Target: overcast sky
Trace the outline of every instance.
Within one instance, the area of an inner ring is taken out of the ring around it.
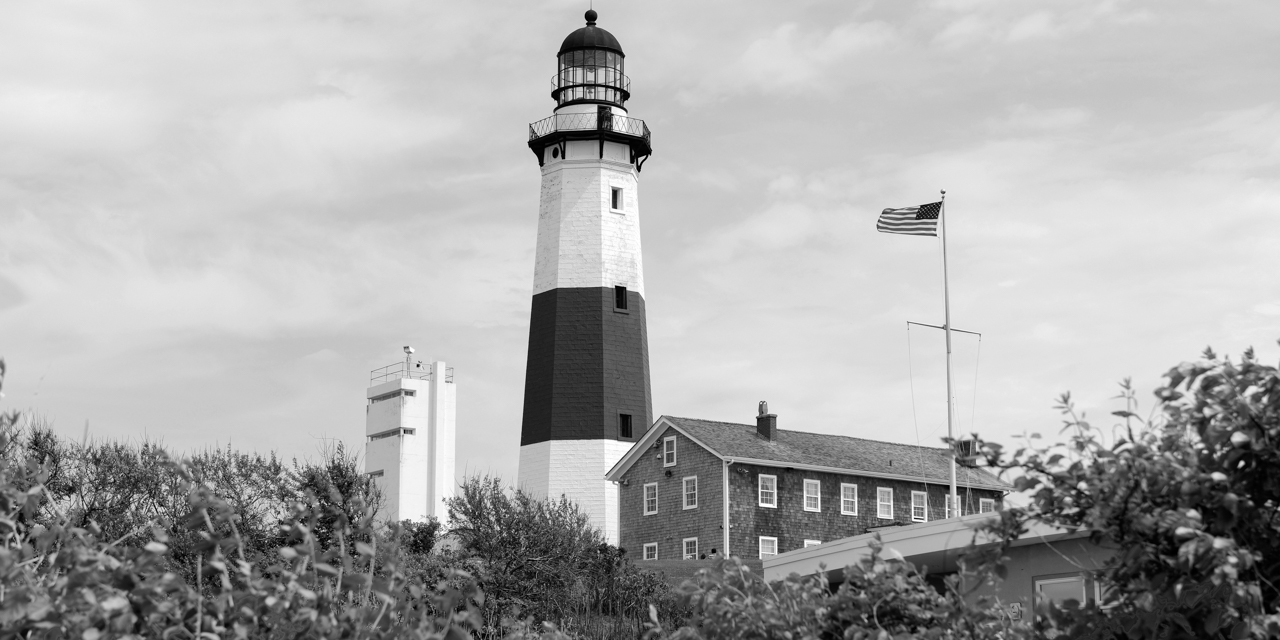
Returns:
[[[600,25],[621,40],[632,82],[631,115],[648,121],[655,151],[641,175],[640,194],[654,410],[659,414],[751,423],[758,400],[767,400],[783,428],[933,445],[946,433],[942,332],[905,325],[943,321],[939,241],[874,232],[880,209],[932,202],[947,189],[953,326],[984,335],[956,337],[958,424],[999,441],[1027,431],[1057,432],[1053,398],[1068,389],[1106,425],[1120,378],[1133,375],[1146,409],[1159,373],[1211,346],[1234,355],[1251,344],[1274,364],[1280,318],[1280,2],[963,0],[855,2],[596,2]],[[327,437],[361,443],[368,370],[395,362],[406,343],[457,368],[459,474],[489,471],[514,478],[518,452],[540,175],[526,142],[527,124],[552,113],[549,85],[560,40],[582,24],[587,2],[17,1],[6,3],[0,27],[0,353],[10,364],[4,406],[42,412],[67,436],[159,439],[182,451],[217,445],[313,457]]]

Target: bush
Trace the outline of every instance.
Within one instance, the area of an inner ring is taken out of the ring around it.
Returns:
[[[659,575],[637,569],[617,548],[606,544],[575,504],[506,490],[495,478],[471,478],[448,505],[456,548],[437,551],[438,522],[375,527],[378,494],[341,448],[318,463],[286,467],[274,458],[217,450],[178,464],[157,444],[63,443],[37,420],[20,429],[18,413],[0,413],[0,639],[123,636],[189,637],[532,638],[600,637],[701,638],[922,638],[1007,639],[1033,637],[1212,638],[1280,637],[1280,373],[1246,352],[1238,364],[1207,351],[1203,359],[1170,369],[1151,419],[1133,413],[1133,390],[1124,384],[1121,433],[1110,442],[1063,397],[1065,444],[1041,445],[1034,440],[1010,454],[996,443],[982,443],[986,464],[1014,475],[1014,486],[1032,496],[1028,507],[1009,507],[986,527],[1002,543],[964,556],[961,577],[948,577],[940,593],[891,550],[879,549],[858,566],[845,568],[846,582],[832,592],[823,575],[766,583],[733,558],[719,562],[673,595]],[[1012,625],[988,602],[968,600],[959,586],[1000,576],[1003,550],[1034,520],[1088,531],[1094,541],[1119,548],[1100,573],[1104,601],[1080,609],[1039,611],[1041,629]]]
[[[595,637],[639,635],[648,597],[666,584],[627,565],[616,549],[603,544],[572,503],[478,493],[473,482],[470,506],[458,504],[464,522],[488,522],[455,551],[432,552],[441,529],[436,521],[375,526],[379,495],[351,457],[338,447],[318,463],[283,465],[275,458],[214,449],[177,463],[158,444],[64,443],[41,423],[20,426],[22,415],[0,413],[0,638],[130,637],[201,638],[569,638],[549,622],[595,632]],[[513,556],[492,541],[508,542],[535,531],[541,540],[524,547],[548,552],[517,567]],[[556,589],[543,595],[507,577],[511,570],[525,577],[568,568],[580,571],[536,582]],[[521,609],[552,615],[521,617]],[[486,597],[485,584],[502,597]]]
[[[817,639],[905,639],[909,638],[948,639],[998,639],[1031,637],[1025,626],[1012,626],[1003,612],[984,603],[969,604],[957,589],[958,579],[951,577],[941,594],[895,551],[882,548],[877,540],[872,546],[872,554],[857,565],[845,568],[845,582],[833,591],[824,574],[805,577],[793,575],[784,580],[767,583],[736,558],[718,560],[712,568],[700,571],[697,579],[682,586],[682,600],[693,612],[688,624],[666,635],[654,619],[655,632],[672,640],[766,640],[776,638]]]
[[[591,526],[588,516],[568,499],[539,499],[519,489],[508,491],[496,477],[469,478],[447,504],[453,534],[460,545],[454,566],[474,570],[493,610],[518,609],[534,623],[554,622],[567,632],[599,637],[639,636],[650,617],[650,604],[666,619],[680,617],[672,591],[660,575],[636,568],[617,547],[606,544],[600,531]]]
[[[1032,494],[1030,506],[1006,510],[990,529],[1008,542],[1032,519],[1088,531],[1092,540],[1119,549],[1098,575],[1104,589],[1103,602],[1079,611],[1042,611],[1048,628],[1072,637],[1179,638],[1235,638],[1280,636],[1280,423],[1280,375],[1275,368],[1258,363],[1251,349],[1236,364],[1207,350],[1200,361],[1178,365],[1165,374],[1166,384],[1155,391],[1158,403],[1149,420],[1134,414],[1134,393],[1127,380],[1121,387],[1127,409],[1113,413],[1125,421],[1113,443],[1076,411],[1068,394],[1059,400],[1068,439],[1065,446],[1030,444],[1007,456],[997,444],[983,445],[989,465],[1019,472],[1014,487]]]

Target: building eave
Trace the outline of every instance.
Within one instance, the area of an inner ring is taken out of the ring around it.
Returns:
[[[644,435],[610,470],[605,476],[606,481],[620,482],[622,477],[665,431],[665,426],[674,429],[722,461],[727,458],[671,421],[665,415],[659,417]]]

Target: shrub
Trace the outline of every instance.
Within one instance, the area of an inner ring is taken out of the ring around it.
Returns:
[[[1033,497],[1028,507],[1007,509],[990,530],[1008,542],[1032,519],[1088,531],[1092,540],[1118,549],[1097,576],[1104,587],[1103,602],[1079,611],[1042,611],[1047,628],[1070,637],[1184,638],[1235,638],[1280,636],[1280,431],[1280,375],[1275,367],[1260,365],[1251,349],[1236,364],[1207,350],[1200,361],[1180,364],[1165,374],[1166,384],[1155,391],[1158,405],[1146,421],[1133,412],[1134,394],[1127,380],[1121,387],[1126,409],[1113,414],[1125,421],[1113,443],[1076,411],[1068,394],[1060,399],[1066,446],[1030,444],[1007,455],[997,443],[983,445],[989,465],[1021,473],[1014,486]]]
[[[0,638],[131,637],[196,638],[569,638],[549,621],[586,628],[573,602],[598,602],[597,613],[610,607],[599,595],[647,597],[662,580],[640,576],[580,518],[573,504],[519,498],[503,506],[490,495],[481,499],[480,520],[496,506],[507,515],[457,551],[432,553],[440,529],[436,521],[375,526],[377,493],[340,447],[322,461],[285,467],[275,458],[214,449],[177,463],[157,444],[82,443],[74,446],[58,440],[41,424],[20,427],[21,415],[0,413]],[[560,591],[540,596],[500,575],[510,558],[488,540],[512,540],[527,521],[513,515],[527,516],[544,526],[538,532],[553,544],[527,547],[560,551],[526,565],[559,571],[567,566],[617,577],[615,591],[601,591],[601,582],[574,577],[539,584],[560,584]],[[591,620],[599,637],[638,635],[642,628],[636,619],[605,628],[599,615]],[[556,611],[560,618],[521,618],[515,603],[532,611]],[[507,602],[486,596],[482,582],[507,588]],[[627,611],[644,612],[648,605],[632,600]],[[544,601],[553,594],[569,598],[552,606]]]
[[[687,582],[681,589],[683,601],[693,612],[688,623],[667,635],[654,619],[654,633],[672,640],[764,640],[776,638],[815,639],[905,639],[909,638],[948,639],[996,639],[1030,637],[1026,626],[1013,626],[1000,610],[983,603],[968,603],[956,587],[959,581],[951,576],[941,594],[893,549],[883,549],[877,539],[872,545],[872,553],[859,564],[844,568],[845,582],[833,591],[824,574],[802,577],[794,574],[783,580],[767,583],[736,558],[718,560],[712,568],[700,571],[696,581]]]
[[[463,483],[456,496],[447,501],[452,533],[457,539],[459,548],[452,565],[474,571],[494,610],[515,608],[535,623],[555,622],[568,633],[586,633],[594,637],[639,636],[650,614],[650,604],[666,619],[680,617],[672,591],[660,575],[637,569],[618,548],[605,543],[601,532],[590,524],[589,517],[566,498],[537,498],[519,489],[507,490],[496,477],[473,477]]]

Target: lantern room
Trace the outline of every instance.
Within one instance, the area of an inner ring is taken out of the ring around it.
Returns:
[[[559,107],[577,104],[592,104],[611,105],[622,108],[629,97],[629,80],[624,73],[624,54],[618,41],[610,32],[596,26],[597,13],[593,10],[588,10],[585,15],[587,25],[569,34],[563,42],[558,54],[558,73],[553,77],[551,95]]]

